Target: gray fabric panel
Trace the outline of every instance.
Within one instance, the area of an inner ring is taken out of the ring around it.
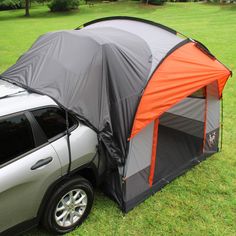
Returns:
[[[207,119],[206,132],[208,133],[220,127],[220,102],[218,92],[218,87],[217,82],[215,82],[207,86]]]
[[[204,122],[199,121],[184,117],[180,116],[170,113],[164,113],[160,118],[160,124],[166,127],[168,127],[185,133],[188,134],[192,135],[196,137],[203,138],[204,128]]]
[[[117,20],[104,21],[95,23],[91,25],[89,25],[82,29],[80,30],[86,30],[87,28],[110,27],[111,27],[124,30],[136,35],[146,41],[150,48],[153,56],[152,67],[150,74],[153,72],[159,63],[165,56],[170,49],[171,49],[179,43],[185,39],[183,39],[163,29],[156,26],[150,25],[146,23],[137,21],[117,19]]]
[[[152,148],[153,130],[154,123],[153,122],[150,124],[133,138],[130,142],[129,151],[125,168],[125,176],[128,177],[136,173],[150,165],[151,159]]]
[[[205,100],[200,98],[188,98],[190,97],[186,98],[181,101],[167,111],[168,113],[172,113],[181,116],[196,120],[204,122],[204,114],[205,108],[204,110],[205,104]]]
[[[170,109],[160,117],[160,124],[170,128],[172,128],[191,135],[202,138],[203,136],[204,119],[205,105],[205,99],[199,98],[190,98],[188,97],[178,103]]]
[[[150,166],[149,166],[144,169],[133,175],[125,180],[125,186],[124,201],[126,202],[136,197],[150,188],[148,181],[148,179],[150,171]]]
[[[201,138],[184,133],[181,131],[160,125],[159,124],[158,143],[158,147],[156,151],[156,162],[154,178],[154,183],[162,180],[160,179],[168,179],[168,177],[180,171],[184,166],[188,165],[194,158],[199,156],[202,154],[203,132]]]
[[[151,67],[151,51],[145,41],[136,35],[122,30],[111,28],[99,28],[95,29],[89,29],[54,32],[43,35],[37,40],[30,50],[20,57],[16,64],[11,67],[5,72],[1,76],[12,82],[18,83],[52,97],[69,110],[71,110],[86,120],[96,128],[111,157],[118,162],[123,162],[126,155],[126,151],[127,139],[131,130],[134,117],[141,93],[147,82]]]

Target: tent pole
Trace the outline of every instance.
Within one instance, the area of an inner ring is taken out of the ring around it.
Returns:
[[[202,148],[202,153],[204,154],[205,147],[206,141],[207,124],[207,117],[208,101],[207,86],[204,87],[205,96],[205,100],[204,115],[204,134]]]
[[[69,162],[67,174],[69,175],[71,171],[71,164],[72,160],[71,153],[70,136],[71,134],[69,130],[69,125],[68,112],[69,111],[65,110],[66,118],[66,128],[67,140],[68,152],[69,158]]]
[[[220,145],[220,151],[222,151],[223,143],[223,133],[224,119],[224,105],[223,100],[223,96],[222,94],[221,101],[221,124],[220,129],[221,127],[220,133],[221,131],[221,135],[220,140],[221,138]]]
[[[158,134],[159,122],[159,118],[155,118],[157,119],[154,122],[153,135],[152,148],[152,152],[150,168],[149,183],[150,187],[152,187],[153,183],[155,169],[156,163],[156,153],[158,142]]]

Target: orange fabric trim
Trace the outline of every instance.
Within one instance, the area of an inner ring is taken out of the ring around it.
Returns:
[[[151,163],[150,168],[149,183],[150,187],[152,186],[153,182],[154,175],[155,171],[156,159],[156,154],[158,139],[158,133],[159,119],[156,119],[154,123],[153,135],[152,150]]]
[[[206,132],[207,118],[207,110],[208,102],[207,98],[208,100],[207,93],[207,87],[205,87],[205,101],[204,116],[204,132],[203,143],[202,152],[204,152],[204,149],[206,141]]]
[[[231,73],[227,68],[218,61],[209,57],[198,48],[193,41],[182,46],[169,55],[153,74],[143,94],[136,113],[130,138],[134,137],[138,133],[151,122],[159,117],[166,111],[180,101],[194,92],[217,80],[218,82],[219,95],[221,96],[225,84]]]

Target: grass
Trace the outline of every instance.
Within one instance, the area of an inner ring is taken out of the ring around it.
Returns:
[[[67,235],[125,235],[129,236],[148,235],[225,235],[230,236],[236,235],[236,131],[235,127],[236,115],[236,91],[234,78],[230,78],[224,93],[225,114],[223,151],[197,166],[183,176],[177,179],[126,215],[122,214],[115,203],[98,191],[96,195],[94,207],[87,221],[80,228]],[[83,23],[96,18],[115,15],[124,15],[140,17],[156,21],[162,23],[204,43],[220,60],[231,68],[236,74],[236,7],[230,6],[209,5],[200,3],[167,4],[163,7],[148,6],[133,2],[102,3],[91,7],[81,6],[80,10],[69,13],[63,13],[53,14],[48,11],[47,7],[41,6],[34,7],[31,11],[32,17],[28,19],[22,17],[24,10],[8,11],[0,12],[0,73],[9,67],[33,42],[38,36],[48,31],[75,28]],[[47,235],[43,230],[35,229],[24,236],[37,235]]]

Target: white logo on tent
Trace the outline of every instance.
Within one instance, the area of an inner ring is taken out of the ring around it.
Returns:
[[[209,134],[209,146],[211,147],[215,144],[216,136],[216,132],[212,132],[214,133]]]

